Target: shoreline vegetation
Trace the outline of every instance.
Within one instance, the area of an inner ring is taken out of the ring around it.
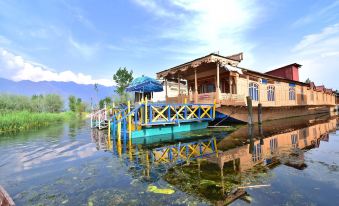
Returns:
[[[54,123],[72,120],[70,119],[78,118],[76,114],[72,112],[67,112],[53,113],[43,112],[41,113],[25,111],[13,111],[0,114],[0,135],[7,133],[24,131],[29,129],[42,127],[43,126],[48,126]]]
[[[66,111],[64,107],[64,102],[62,98],[58,95],[53,94],[28,96],[4,94],[0,94],[0,135],[8,133],[12,133],[19,132],[35,128],[51,125],[54,123],[65,121],[68,121],[76,119],[86,118],[86,113],[85,113],[87,106],[86,104],[82,102],[80,98],[76,99],[76,101],[69,104],[70,110]]]

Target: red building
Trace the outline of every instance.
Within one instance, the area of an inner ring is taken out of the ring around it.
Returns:
[[[296,63],[292,63],[294,64],[287,65],[280,68],[269,71],[264,74],[266,74],[270,75],[287,79],[295,81],[299,81],[299,69],[302,65]]]

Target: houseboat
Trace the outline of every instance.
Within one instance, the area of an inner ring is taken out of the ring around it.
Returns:
[[[258,104],[261,103],[263,110],[262,117],[263,121],[303,115],[322,113],[328,113],[335,110],[336,100],[335,92],[323,86],[317,86],[312,82],[304,83],[299,80],[299,70],[302,65],[295,63],[291,64],[263,73],[242,67],[239,65],[243,59],[243,53],[227,56],[212,53],[207,55],[168,69],[157,73],[157,78],[164,81],[165,89],[166,102],[171,103],[182,103],[186,101],[195,104],[203,103],[203,104],[216,102],[217,118],[233,120],[244,122],[248,122],[248,117],[246,97],[251,97],[253,108],[253,113],[257,112]],[[174,82],[178,82],[178,87],[176,96],[169,96],[169,91],[168,82]],[[185,94],[181,92],[182,82],[186,82]]]

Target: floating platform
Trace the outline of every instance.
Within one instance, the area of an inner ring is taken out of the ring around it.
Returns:
[[[180,132],[184,132],[196,130],[203,129],[207,128],[208,124],[207,120],[202,122],[189,122],[183,123],[179,125],[163,125],[165,126],[160,125],[148,128],[142,128],[141,130],[137,130],[132,132],[132,137],[134,138],[147,137],[158,135],[163,135],[176,133]]]
[[[209,122],[215,120],[215,112],[216,104],[177,104],[155,103],[150,103],[146,101],[132,107],[128,104],[126,107],[120,108],[106,108],[95,112],[91,114],[91,128],[108,129],[109,135],[110,135],[119,139],[124,138],[132,139],[133,138],[148,137],[156,135],[164,135],[190,131],[207,128]]]

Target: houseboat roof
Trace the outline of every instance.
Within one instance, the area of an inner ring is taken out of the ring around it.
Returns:
[[[302,67],[302,65],[297,63],[291,63],[293,64],[289,64],[275,69],[265,72],[265,73],[269,73],[279,70],[284,69],[289,67],[294,66],[298,68]]]
[[[325,89],[324,85],[320,85],[322,86],[316,86],[316,90],[319,91],[325,91]]]
[[[161,78],[166,76],[170,74],[172,75],[177,73],[181,71],[182,72],[186,71],[190,68],[195,68],[199,66],[200,64],[204,63],[219,62],[223,64],[229,64],[233,66],[237,66],[243,59],[243,53],[240,53],[229,56],[223,56],[215,53],[211,53],[207,55],[193,60],[179,65],[156,73],[158,78]]]
[[[276,76],[264,73],[263,73],[256,71],[244,68],[238,67],[238,68],[242,69],[244,73],[250,73],[255,74],[259,76],[275,79],[281,81],[287,81],[289,82],[298,84],[307,86],[310,84],[298,81],[296,81],[289,79]]]

